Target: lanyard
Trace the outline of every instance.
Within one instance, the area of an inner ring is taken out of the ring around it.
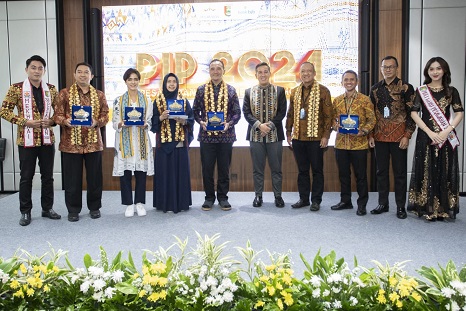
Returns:
[[[346,96],[345,99],[345,107],[346,113],[349,117],[351,111],[351,107],[353,102],[357,95],[357,92],[355,92],[351,97],[351,98],[350,102]]]

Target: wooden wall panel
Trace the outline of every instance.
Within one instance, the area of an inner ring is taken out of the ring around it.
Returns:
[[[66,85],[69,86],[74,81],[73,74],[75,65],[84,59],[83,30],[83,19],[82,0],[65,0],[64,4],[66,65]],[[401,56],[401,6],[402,0],[385,0],[380,2],[380,58],[392,54],[400,60]],[[231,191],[253,191],[252,168],[248,147],[234,147],[231,170]],[[297,192],[297,170],[292,151],[285,147],[283,154],[283,191],[290,192]],[[324,154],[325,191],[340,191],[340,186],[338,178],[338,170],[336,165],[333,147],[329,147]],[[103,154],[104,190],[119,190],[119,177],[111,177],[113,164],[113,149],[107,147]],[[193,191],[203,191],[199,148],[191,148],[189,153],[191,164],[191,181]],[[100,8],[106,5],[136,5],[153,4],[154,0],[90,0],[90,7]],[[271,191],[270,172],[266,166],[266,178],[265,191]],[[151,190],[153,186],[152,177],[147,178],[147,189]],[[177,3],[190,2],[203,2],[212,0],[196,1],[182,0]],[[156,1],[160,4],[173,2],[169,0]],[[355,190],[355,182],[353,177],[352,184]],[[370,163],[370,155],[368,155],[368,163]]]

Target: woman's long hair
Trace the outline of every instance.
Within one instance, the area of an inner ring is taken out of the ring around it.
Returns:
[[[429,75],[429,69],[432,64],[432,63],[437,62],[439,63],[444,73],[442,77],[442,85],[445,90],[446,94],[446,98],[449,99],[451,95],[450,85],[451,81],[451,73],[450,68],[447,62],[441,57],[437,56],[430,59],[426,64],[423,72],[425,80],[424,80],[423,84],[428,84],[432,82],[432,80]]]

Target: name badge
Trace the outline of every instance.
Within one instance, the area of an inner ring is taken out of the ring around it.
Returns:
[[[305,112],[304,108],[301,108],[300,113],[300,119],[304,119],[305,117]]]
[[[385,105],[384,110],[384,118],[389,118],[390,114],[390,110],[387,105],[386,107]]]

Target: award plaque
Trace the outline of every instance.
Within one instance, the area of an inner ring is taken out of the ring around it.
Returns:
[[[169,119],[178,118],[186,119],[187,117],[184,110],[184,100],[167,99],[167,107],[169,111]]]
[[[71,125],[87,126],[91,126],[92,124],[92,107],[90,106],[77,106],[73,105],[71,111]]]
[[[223,131],[224,129],[224,125],[222,124],[224,121],[224,113],[222,112],[207,112],[207,125],[206,127],[208,131]]]
[[[340,126],[338,132],[344,134],[357,134],[359,130],[358,131],[359,125],[359,116],[357,115],[353,115],[341,114],[339,118],[339,122]]]
[[[145,124],[144,119],[144,108],[142,107],[125,107],[124,112],[124,124],[128,126],[136,126],[143,125]]]

